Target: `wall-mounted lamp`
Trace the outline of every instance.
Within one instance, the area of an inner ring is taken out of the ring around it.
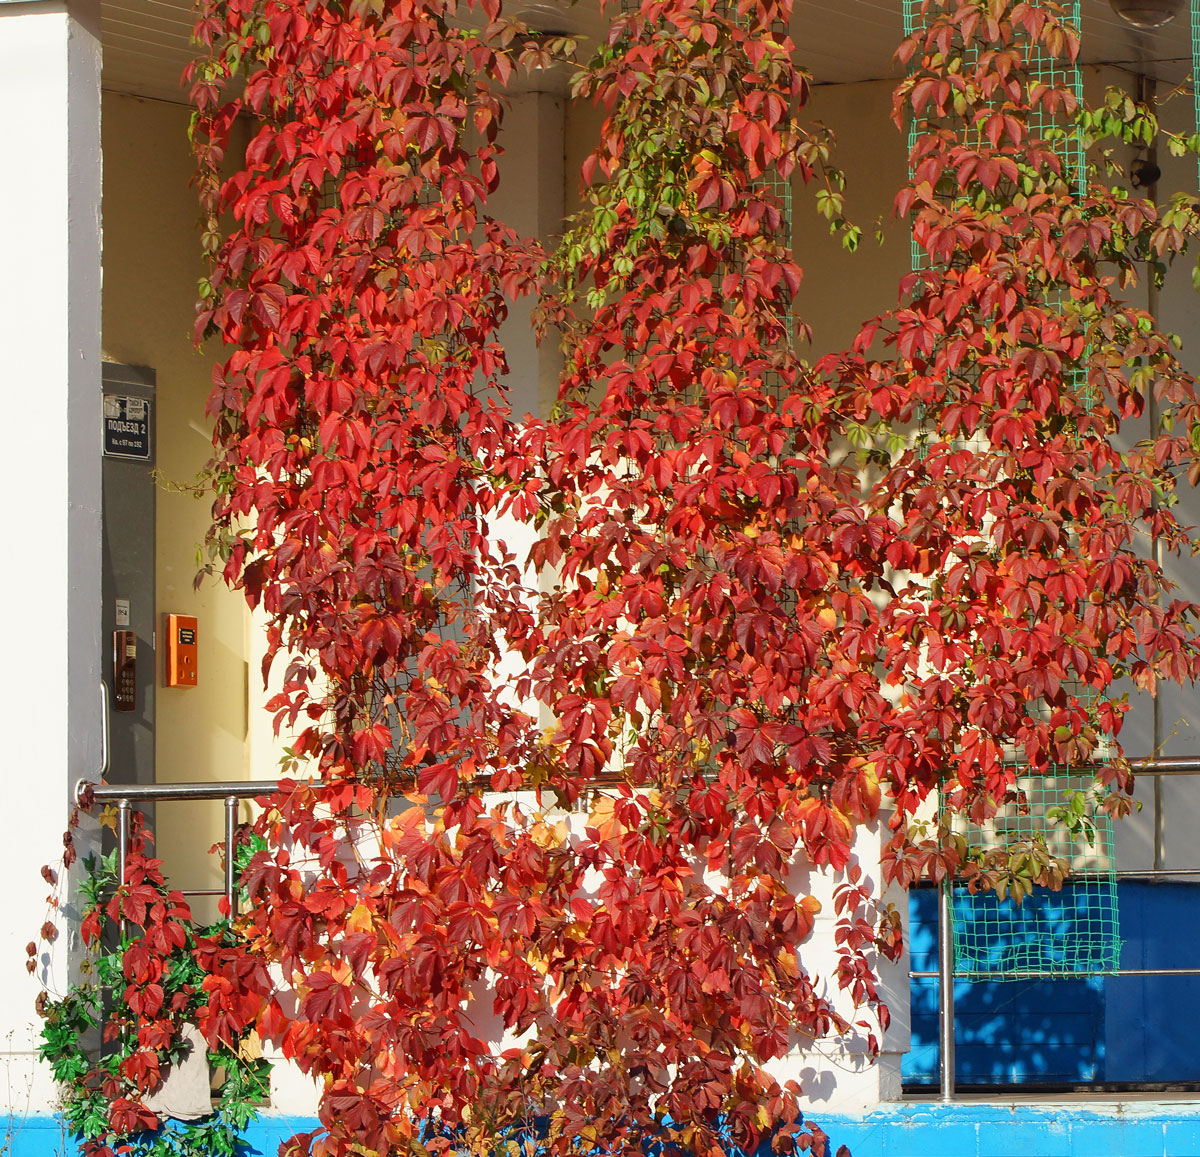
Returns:
[[[1113,10],[1123,19],[1137,28],[1150,29],[1161,27],[1175,18],[1183,8],[1183,0],[1110,0]]]

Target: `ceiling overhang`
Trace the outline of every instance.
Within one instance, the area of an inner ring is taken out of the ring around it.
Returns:
[[[189,41],[193,18],[188,0],[102,0],[105,88],[110,91],[181,103],[188,102],[180,78],[193,50]],[[895,78],[898,74],[892,55],[902,36],[901,0],[797,0],[792,30],[799,59],[817,84],[836,84]],[[1185,80],[1191,72],[1190,30],[1185,14],[1157,32],[1139,32],[1115,16],[1107,0],[1083,0],[1083,61],[1090,64],[1116,64],[1173,84]],[[514,10],[540,30],[594,37],[602,35],[608,19],[595,0],[584,0],[568,5],[545,0],[517,3]]]

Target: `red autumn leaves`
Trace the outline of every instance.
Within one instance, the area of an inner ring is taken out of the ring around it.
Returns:
[[[491,219],[503,82],[520,62],[544,64],[546,49],[489,2],[462,10],[442,0],[340,9],[273,0],[262,8],[210,3],[198,24],[213,60],[197,70],[199,183],[213,264],[197,324],[231,349],[213,377],[215,535],[226,578],[268,614],[270,656],[288,667],[273,708],[323,780],[281,795],[259,825],[273,847],[250,865],[246,948],[208,952],[204,1031],[225,1037],[250,1020],[323,1085],[322,1133],[296,1142],[321,1153],[479,1147],[548,1116],[545,1147],[626,1149],[653,1133],[703,1154],[724,1134],[749,1147],[781,1125],[778,1146],[793,1145],[800,1091],[771,1065],[804,1038],[857,1031],[878,1047],[877,962],[900,952],[897,918],[882,903],[868,837],[887,801],[883,880],[941,876],[957,857],[909,822],[933,791],[979,816],[1009,787],[1018,758],[1036,774],[1094,758],[1120,727],[1117,680],[1187,679],[1196,671],[1196,608],[1163,600],[1164,578],[1134,547],[1138,532],[1190,546],[1162,497],[1193,462],[1194,389],[1163,339],[1115,294],[1113,262],[1157,236],[1156,213],[1098,189],[1077,198],[1055,149],[1027,127],[1035,114],[1069,117],[1071,93],[1029,80],[1027,59],[1074,54],[1072,34],[1029,4],[945,4],[904,50],[913,67],[896,106],[920,125],[911,181],[897,199],[932,270],[905,282],[901,307],[867,324],[854,350],[809,367],[790,310],[801,277],[778,188],[826,166],[825,144],[799,122],[807,83],[792,63],[785,1],[719,9],[655,0],[622,15],[574,90],[606,112],[600,141],[584,169],[583,207],[554,258]],[[499,329],[514,302],[533,293],[566,352],[558,407],[523,429],[509,415]],[[833,970],[823,979],[803,961],[819,905],[795,886],[802,860],[835,872]],[[1153,364],[1160,401],[1177,421],[1149,450],[1120,450],[1113,436],[1145,405],[1129,367]],[[538,590],[496,536],[501,515],[535,525]],[[239,112],[253,125],[245,163],[223,184],[218,174]],[[222,105],[217,80],[235,64],[246,72],[244,94]],[[540,811],[543,804],[586,802],[586,817]],[[502,678],[500,656],[517,654],[523,674]]]

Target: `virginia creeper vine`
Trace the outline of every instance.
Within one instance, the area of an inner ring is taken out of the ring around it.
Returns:
[[[1198,608],[1170,598],[1162,569],[1135,548],[1139,533],[1186,554],[1195,543],[1170,509],[1182,476],[1200,473],[1197,394],[1168,341],[1120,290],[1185,246],[1198,221],[1189,200],[1163,210],[1094,181],[1080,197],[1060,141],[1109,125],[1030,72],[1029,58],[1074,59],[1079,40],[1051,2],[930,0],[926,27],[904,43],[895,119],[917,123],[911,177],[895,203],[926,258],[894,309],[865,325],[853,349],[808,366],[792,305],[802,274],[769,173],[800,186],[826,166],[828,143],[801,122],[808,81],[792,62],[789,0],[646,0],[620,15],[573,90],[605,111],[602,137],[584,167],[584,204],[554,256],[489,218],[507,78],[548,51],[490,0],[205,0],[199,24],[195,135],[212,273],[203,287],[197,335],[219,334],[230,351],[215,375],[215,541],[227,580],[268,613],[270,657],[287,668],[273,708],[319,776],[277,795],[258,824],[269,845],[248,866],[244,942],[208,954],[202,1026],[219,1043],[250,1023],[321,1084],[320,1130],[292,1140],[297,1153],[622,1152],[662,1139],[701,1155],[725,1145],[823,1148],[781,1063],[818,1036],[858,1034],[875,1050],[889,1019],[876,988],[879,959],[900,953],[899,924],[881,889],[956,870],[1006,890],[1061,881],[1060,865],[960,865],[960,846],[930,823],[931,798],[981,821],[1014,792],[1015,764],[1034,776],[1108,757],[1102,772],[1112,810],[1128,807],[1120,680],[1147,687],[1196,675]],[[508,412],[498,328],[513,300],[537,291],[542,319],[565,340],[561,397],[552,415],[521,429]],[[820,905],[798,882],[809,865],[833,876],[834,971],[822,978],[804,960]],[[499,514],[536,525],[539,591],[491,531]],[[1163,427],[1131,450],[1115,440],[1154,391]],[[253,126],[244,161],[219,178],[239,115]],[[527,670],[507,686],[497,662],[515,652]]]

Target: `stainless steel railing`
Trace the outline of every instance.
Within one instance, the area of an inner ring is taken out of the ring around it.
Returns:
[[[90,787],[94,802],[115,803],[117,810],[118,879],[124,881],[130,831],[130,819],[133,803],[208,800],[221,799],[224,804],[224,888],[220,891],[191,891],[192,895],[224,894],[231,916],[236,915],[237,900],[234,855],[238,801],[263,797],[278,791],[279,781],[241,781],[139,785],[104,785],[81,780],[76,786],[77,801],[84,790]],[[909,972],[910,979],[937,977],[939,984],[939,1079],[941,1101],[951,1102],[955,1098],[954,1055],[954,958],[950,910],[953,882],[947,879],[939,886],[938,921],[938,970]],[[1131,759],[1130,765],[1135,774],[1155,776],[1200,775],[1200,758]],[[1157,879],[1186,876],[1200,878],[1200,868],[1137,870],[1117,872],[1118,879]],[[1179,969],[1122,969],[1106,974],[1121,977],[1200,975],[1199,967]],[[1021,974],[1004,973],[1006,979],[1022,979]],[[972,974],[972,979],[987,980],[987,974]]]
[[[944,1103],[955,1099],[954,960],[951,913],[953,881],[947,878],[939,886],[937,942],[938,952],[938,967],[936,971],[909,971],[910,979],[937,977],[939,989],[939,1095]],[[1134,774],[1153,776],[1200,775],[1200,758],[1141,758],[1129,761]],[[1160,869],[1117,871],[1117,879],[1161,879],[1184,876],[1200,878],[1200,867],[1193,869]],[[1178,976],[1200,976],[1200,967],[1175,969],[1119,969],[1102,975],[1119,977]],[[1097,975],[1092,973],[1023,974],[1006,972],[994,975],[1008,979],[1059,979]],[[985,981],[993,974],[972,972],[970,979]]]
[[[75,792],[77,803],[89,787],[94,802],[116,804],[116,831],[118,862],[118,879],[124,883],[131,827],[130,818],[134,803],[207,800],[224,800],[224,885],[222,890],[189,890],[189,895],[223,895],[228,903],[230,918],[237,913],[237,894],[234,847],[237,823],[237,807],[240,800],[264,797],[278,791],[279,781],[246,781],[136,785],[93,784],[81,779],[77,784]]]

